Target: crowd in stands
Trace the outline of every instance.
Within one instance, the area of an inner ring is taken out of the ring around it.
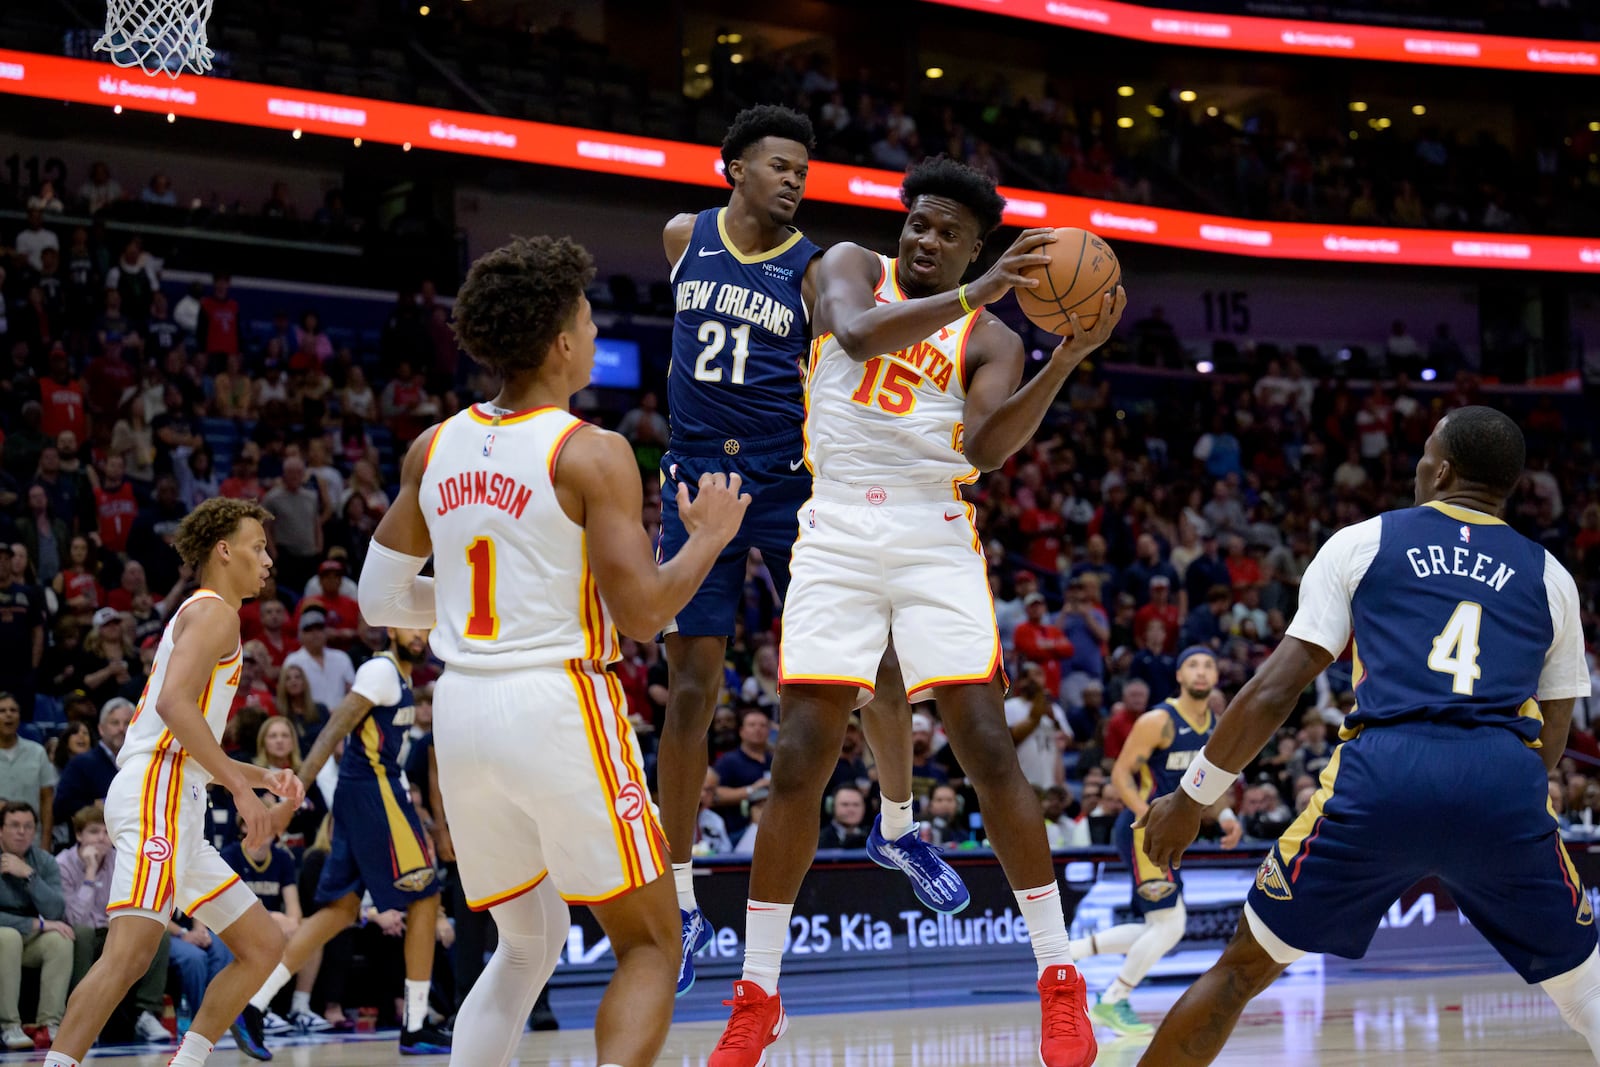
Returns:
[[[334,344],[316,316],[276,313],[271,331],[252,337],[241,325],[272,310],[243,308],[224,275],[169,304],[157,264],[136,237],[110,245],[100,229],[75,229],[66,244],[33,216],[0,249],[4,271],[0,383],[0,715],[0,872],[43,871],[29,899],[8,900],[0,878],[0,969],[39,970],[38,1024],[48,1030],[103,935],[109,850],[98,810],[165,622],[195,586],[170,546],[176,524],[196,502],[217,495],[257,500],[271,512],[275,579],[242,613],[244,671],[224,745],[235,758],[294,768],[351,685],[356,665],[385,648],[386,634],[363,621],[354,594],[368,539],[392,497],[399,451],[429,423],[494,390],[459,354],[431,284],[403,294],[373,352]],[[1246,379],[1193,377],[1146,400],[1118,395],[1099,368],[1076,373],[1033,442],[970,491],[986,550],[1010,689],[1005,710],[1025,773],[1042,795],[1053,845],[1105,845],[1122,803],[1107,775],[1137,716],[1173,691],[1176,650],[1205,643],[1220,657],[1219,712],[1283,636],[1308,560],[1335,529],[1411,500],[1411,471],[1436,418],[1483,395],[1479,381],[1463,371],[1449,388],[1418,390],[1403,374],[1370,388],[1317,381],[1287,358]],[[767,793],[779,702],[776,649],[782,603],[765,567],[753,558],[711,734],[697,850],[706,856],[750,853]],[[1600,465],[1551,398],[1506,400],[1529,434],[1530,468],[1507,518],[1554,553],[1578,576],[1591,643],[1600,593]],[[1271,841],[1308,802],[1353,700],[1348,659],[1331,667],[1243,778],[1235,804],[1253,841]],[[225,796],[216,798],[212,836],[289,930],[309,909],[337,764],[331,761],[286,835],[263,854],[244,854]],[[954,849],[983,845],[982,813],[929,701],[913,715],[913,773],[924,834]],[[171,929],[169,960],[132,994],[126,1027],[154,1041],[161,989],[190,1007],[227,952],[204,928],[182,919]],[[817,828],[824,847],[859,848],[879,800],[872,756],[853,720]],[[1572,834],[1600,834],[1600,754],[1587,701],[1550,794]],[[317,990],[329,1021],[352,1020],[350,961],[393,977],[394,916],[380,916],[331,953]],[[667,668],[659,645],[623,640],[617,670],[650,767],[666,698]],[[634,443],[646,492],[645,522],[653,535],[659,522],[658,462],[669,416],[647,395],[635,411],[596,415]],[[418,670],[410,781],[424,811],[432,665]],[[16,1007],[0,997],[0,1044],[31,1043]],[[445,989],[471,984],[473,952],[457,952]],[[89,202],[115,182],[101,171],[78,194]],[[437,932],[447,948],[463,927],[460,909]]]

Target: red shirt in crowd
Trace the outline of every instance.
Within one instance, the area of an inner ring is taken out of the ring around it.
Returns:
[[[1047,690],[1053,694],[1059,690],[1061,681],[1061,661],[1072,656],[1074,651],[1074,644],[1059,628],[1048,622],[1034,622],[1026,620],[1017,625],[1014,635],[1014,645],[1019,654],[1028,661],[1039,663],[1044,668]]]
[[[1114,760],[1121,752],[1139,716],[1120,702],[1106,725],[1104,740],[1104,752],[1106,757]]]
[[[108,488],[104,485],[94,488],[99,533],[103,548],[110,551],[120,553],[125,552],[129,534],[137,516],[138,508],[131,483],[124,479],[116,488]]]
[[[1164,624],[1167,637],[1163,651],[1168,655],[1176,653],[1181,626],[1181,621],[1177,604],[1169,602],[1165,607],[1157,607],[1152,601],[1140,608],[1135,615],[1133,633],[1141,637],[1146,633],[1149,622],[1159,620]]]
[[[88,433],[85,390],[81,381],[74,379],[59,381],[46,377],[40,377],[38,381],[42,406],[41,430],[47,438],[55,439],[62,431],[72,431],[80,443],[87,441]]]
[[[213,295],[203,297],[201,303],[205,316],[206,334],[204,339],[205,349],[208,353],[233,354],[239,352],[239,304],[233,298],[219,299]]]

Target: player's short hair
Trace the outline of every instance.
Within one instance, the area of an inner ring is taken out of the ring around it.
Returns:
[[[174,546],[183,562],[198,570],[218,543],[227,539],[236,532],[243,520],[254,519],[264,524],[272,518],[271,513],[254,501],[223,497],[213,497],[204,501],[181,520],[174,538]]]
[[[802,113],[780,105],[756,105],[745,109],[738,113],[726,131],[721,150],[725,178],[731,187],[733,180],[727,169],[735,159],[740,159],[749,148],[767,137],[775,137],[800,143],[809,153],[815,150],[815,136],[810,118]]]
[[[477,362],[502,376],[538,371],[559,334],[573,324],[586,288],[596,275],[593,257],[580,245],[567,237],[540,236],[518,237],[474,261],[457,296],[452,324],[461,347]]]
[[[978,222],[981,236],[986,237],[1000,225],[1006,199],[998,193],[994,180],[987,174],[941,154],[928,158],[910,168],[901,186],[901,200],[909,211],[919,196],[930,195],[950,199],[970,210]]]
[[[1445,454],[1462,481],[1484,487],[1502,496],[1510,494],[1522,476],[1526,460],[1526,447],[1522,430],[1514,420],[1502,412],[1486,406],[1468,406],[1448,413],[1438,430]]]
[[[103,802],[97,801],[77,811],[71,821],[75,837],[80,834],[88,827],[96,824],[105,825],[105,815]]]

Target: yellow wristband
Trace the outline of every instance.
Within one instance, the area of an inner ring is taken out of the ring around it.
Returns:
[[[974,309],[968,302],[966,296],[967,285],[963,284],[958,288],[957,292],[958,300],[965,313],[969,314],[973,313]]]

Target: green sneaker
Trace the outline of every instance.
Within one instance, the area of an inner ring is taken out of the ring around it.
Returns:
[[[1088,1011],[1091,1019],[1123,1036],[1142,1036],[1152,1034],[1155,1027],[1141,1021],[1126,999],[1112,1003],[1104,1002],[1103,995],[1098,997],[1094,1006]]]

